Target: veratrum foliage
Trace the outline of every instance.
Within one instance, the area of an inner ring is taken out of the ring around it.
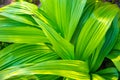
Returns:
[[[118,80],[119,76],[120,68],[120,48],[119,19],[119,9],[116,5],[93,0],[41,0],[41,4],[40,8],[33,4],[23,1],[19,2],[15,2],[7,6],[0,8],[0,41],[13,43],[15,43],[6,47],[0,51],[0,80]],[[111,67],[111,66],[100,68],[105,58],[109,58],[113,62],[115,66]]]

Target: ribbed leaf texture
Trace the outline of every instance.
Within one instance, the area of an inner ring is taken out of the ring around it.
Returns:
[[[0,8],[0,41],[14,43],[0,50],[0,80],[119,80],[119,75],[118,71],[120,71],[120,61],[119,57],[120,49],[119,28],[119,9],[117,5],[109,3],[104,3],[98,0],[41,0],[41,4],[40,7],[34,4],[26,2],[23,0],[15,2],[7,6]],[[113,62],[115,66],[106,66],[101,65],[106,57]]]

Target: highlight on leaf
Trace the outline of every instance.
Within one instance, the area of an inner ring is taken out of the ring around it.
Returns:
[[[115,4],[108,2],[100,0],[39,0],[37,4],[41,1],[40,6],[34,4],[33,0],[16,0],[8,5],[0,8],[0,42],[1,40],[0,47],[0,80],[119,80],[120,64],[120,31],[119,33],[120,26],[119,24],[120,20],[119,11],[119,7]]]

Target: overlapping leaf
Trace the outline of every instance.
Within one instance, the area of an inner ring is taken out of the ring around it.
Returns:
[[[71,42],[75,44],[76,42],[77,44],[77,40],[80,32],[82,28],[85,24],[88,19],[93,11],[94,11],[95,6],[95,2],[89,2],[91,3],[86,3],[86,5],[83,11],[82,15],[80,19],[77,27],[75,31],[73,37],[72,35],[72,39]]]
[[[119,77],[117,70],[114,68],[108,68],[101,70],[97,72],[95,72],[97,73],[92,75],[93,77],[92,76],[93,80],[99,79],[100,80],[118,80],[118,75]]]
[[[81,31],[79,36],[76,49],[76,53],[77,59],[81,59],[84,60],[88,59],[88,58],[93,52],[104,38],[108,30],[109,29],[112,22],[112,21],[118,12],[119,10],[116,6],[112,5],[109,5],[101,7],[94,11],[90,18],[89,18],[84,26]],[[114,8],[114,11],[111,11],[110,8]]]
[[[40,20],[36,18],[34,18],[36,21],[36,23],[37,21],[40,26],[41,29],[42,27],[42,29],[52,44],[53,46],[53,48],[60,57],[64,59],[74,59],[74,46],[63,38],[53,29],[51,27]]]
[[[56,60],[54,61],[50,61],[42,62],[37,64],[33,64],[25,65],[16,66],[0,71],[0,76],[1,80],[3,80],[9,78],[13,76],[22,75],[24,74],[25,75],[42,74],[49,74],[62,76],[70,78],[79,80],[83,79],[85,80],[89,80],[89,76],[88,71],[89,73],[88,66],[85,62],[81,61],[73,60]],[[82,65],[81,67],[79,66]]]
[[[45,45],[43,44],[36,45],[28,44],[13,44],[5,48],[1,51],[0,52],[0,65],[1,63],[0,68],[0,70],[2,70],[9,67],[21,64],[32,63],[36,63],[48,60],[53,60],[58,58],[58,56]]]
[[[46,37],[40,28],[38,28],[40,29],[36,28],[36,22],[32,18],[31,14],[33,14],[28,10],[29,11],[26,13],[23,12],[23,13],[19,11],[19,9],[24,10],[26,10],[27,12],[27,9],[24,8],[24,5],[22,9],[20,8],[21,6],[19,5],[18,7],[18,3],[15,4],[12,4],[9,6],[4,7],[0,9],[0,13],[1,11],[0,16],[1,14],[0,19],[1,20],[0,23],[1,27],[0,28],[0,33],[1,33],[0,37],[0,41],[8,42],[23,43],[33,43],[48,42],[47,38]],[[32,7],[33,7],[36,5],[30,4],[33,5]],[[27,3],[29,4],[31,3]]]
[[[84,0],[41,0],[42,2],[41,9],[36,6],[27,2],[15,3],[0,9],[0,26],[1,24],[0,31],[0,40],[5,41],[19,43],[35,43],[35,44],[14,44],[9,46],[1,51],[0,52],[0,79],[2,80],[10,78],[16,76],[23,76],[21,75],[28,76],[37,76],[37,78],[41,79],[49,80],[58,78],[58,76],[67,77],[64,79],[69,80],[75,79],[80,80],[91,80],[89,79],[98,80],[107,80],[105,79],[112,80],[118,80],[118,74],[116,68],[109,68],[96,72],[103,60],[110,51],[115,43],[118,32],[119,31],[117,23],[118,19],[118,16],[116,16],[119,10],[116,6],[109,4],[105,6],[98,8],[99,4],[98,3],[97,8],[94,12],[95,5],[95,1],[91,4],[88,3],[94,0],[88,0],[90,1]],[[114,63],[119,71],[119,54],[115,52],[114,56],[110,53],[109,57]],[[70,59],[74,59],[79,59],[83,60],[85,61],[72,60]],[[60,58],[67,60],[53,60]],[[87,62],[83,62],[89,60],[89,69]],[[75,43],[77,44],[71,44],[70,41]],[[41,44],[36,45],[37,42]],[[45,61],[49,59],[51,61]],[[87,1],[87,6],[85,7]],[[83,12],[84,6],[85,10]],[[111,24],[113,20],[113,24]],[[79,34],[79,38],[78,35],[75,34]],[[79,26],[78,24],[79,21]],[[89,70],[90,67],[90,72]]]
[[[52,20],[58,24],[57,28],[61,31],[61,33],[64,37],[70,41],[73,34],[76,28],[78,23],[83,11],[83,9],[85,5],[87,0],[41,0],[42,4],[41,3],[41,8]]]
[[[22,27],[24,26],[15,27],[17,26],[13,27],[6,27],[8,28],[4,27],[0,27],[0,34],[1,32],[0,37],[0,41],[7,42],[23,43],[35,43],[35,44],[43,42],[49,42],[47,38],[45,36],[41,30],[27,26]]]
[[[7,18],[20,22],[31,25],[35,26],[35,22],[31,17],[30,15],[26,15],[18,14],[12,13],[14,14],[6,12],[1,12],[0,15],[5,17],[9,17]],[[8,9],[9,9],[9,8],[8,7]]]
[[[106,35],[104,40],[104,44],[102,48],[102,45],[98,50],[97,48],[98,52],[97,54],[97,50],[94,54],[95,55],[91,55],[94,56],[90,63],[92,63],[91,68],[92,71],[94,71],[98,69],[102,63],[105,57],[106,57],[113,47],[114,46],[118,36],[119,30],[118,22],[118,18],[116,15],[115,19],[114,19],[110,29],[108,31]],[[102,42],[101,44],[103,44]],[[96,56],[96,60],[95,58]]]

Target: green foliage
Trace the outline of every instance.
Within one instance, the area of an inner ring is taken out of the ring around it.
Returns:
[[[0,41],[14,43],[6,47],[0,51],[0,80],[32,80],[30,79],[37,80],[94,80],[118,80],[119,76],[120,68],[120,56],[119,52],[120,48],[119,29],[119,9],[117,5],[90,0],[41,0],[41,6],[40,8],[33,4],[23,1],[19,2],[15,2],[11,4],[0,9]],[[101,66],[107,56],[113,62],[115,66],[104,67],[102,68]]]

